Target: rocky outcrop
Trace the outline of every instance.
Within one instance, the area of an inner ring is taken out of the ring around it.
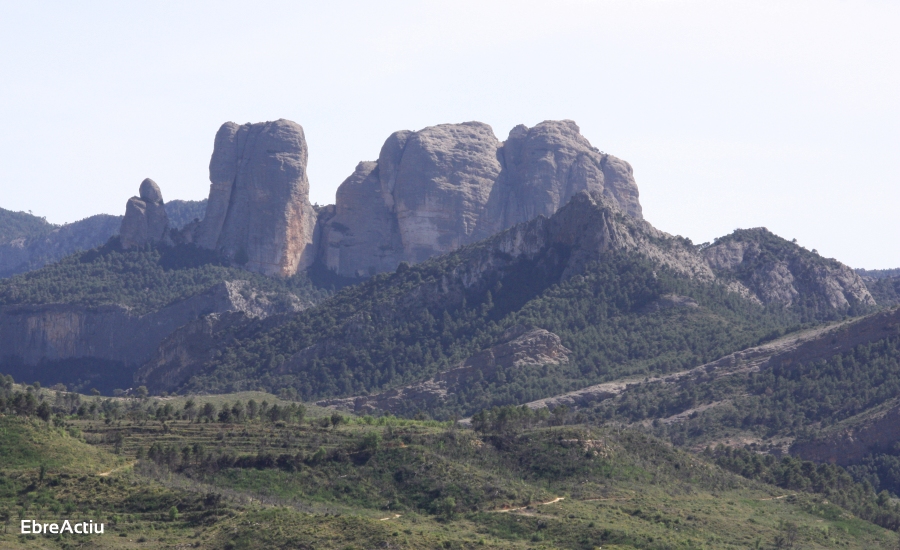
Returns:
[[[850,308],[862,308],[874,306],[875,301],[860,276],[849,267],[835,260],[823,258],[814,251],[808,251],[797,245],[773,234],[763,227],[736,231],[702,250],[703,256],[718,276],[725,280],[732,279],[744,286],[763,304],[776,304],[788,307],[799,304],[804,298],[814,298],[812,307],[829,307],[842,312]]]
[[[283,119],[272,122],[238,125],[231,122],[223,124],[216,135],[214,149],[210,163],[210,194],[205,217],[198,227],[195,242],[200,246],[216,250],[249,270],[269,275],[290,276],[312,263],[314,255],[312,246],[317,215],[309,202],[309,184],[306,171],[308,152],[302,126]]]
[[[141,183],[139,191],[140,196],[129,199],[126,205],[126,212],[119,231],[122,247],[126,249],[150,243],[160,242],[165,239],[169,226],[169,222],[161,192],[159,186],[152,180],[148,178]]]
[[[245,281],[224,281],[204,292],[142,316],[132,315],[127,308],[116,305],[86,307],[74,304],[56,304],[33,306],[8,306],[0,308],[0,363],[17,365],[23,368],[72,359],[86,359],[119,363],[121,367],[131,372],[153,358],[161,342],[179,328],[199,318],[217,313],[236,312],[247,318],[262,318],[272,314],[298,311],[310,306],[292,295],[285,296],[257,290]]]
[[[244,328],[251,322],[251,318],[241,312],[224,312],[205,315],[191,321],[166,337],[156,349],[148,361],[143,364],[134,374],[134,382],[136,386],[145,385],[153,393],[168,391],[186,382],[195,372],[192,367],[210,360],[215,350],[233,340],[234,333]]]
[[[581,190],[600,193],[629,216],[641,219],[638,193],[630,165],[591,146],[573,121],[546,121],[530,129],[520,125],[513,129],[505,144],[498,141],[489,125],[477,122],[433,126],[417,132],[403,131],[392,134],[383,146],[377,161],[360,163],[353,174],[338,188],[334,215],[320,224],[322,235],[318,255],[325,267],[344,277],[360,277],[394,269],[402,261],[416,263],[488,237],[514,225],[541,216],[551,216]]]
[[[598,151],[580,133],[579,127],[571,120],[558,121],[546,121],[530,129],[523,125],[516,126],[510,133],[500,152],[504,170],[497,184],[497,191],[480,224],[480,235],[485,237],[498,231],[541,215],[549,217],[580,191],[598,192],[603,194],[621,210],[634,218],[643,218],[631,166],[625,161]]]
[[[490,378],[499,370],[568,362],[571,352],[563,346],[558,335],[542,329],[517,325],[504,332],[495,345],[476,354],[462,362],[455,368],[438,374],[427,380],[375,395],[318,401],[317,405],[337,408],[362,413],[378,411],[396,413],[428,408],[448,399],[461,389],[475,381]]]

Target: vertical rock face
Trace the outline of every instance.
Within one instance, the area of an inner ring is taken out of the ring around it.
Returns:
[[[152,180],[148,178],[141,183],[139,191],[139,197],[133,197],[126,203],[126,213],[120,228],[120,235],[123,248],[128,248],[152,242],[159,242],[165,238],[169,223],[162,195],[158,185]]]
[[[344,275],[365,276],[392,269],[403,259],[403,249],[396,220],[383,195],[377,162],[360,162],[354,173],[338,188],[334,215],[327,223],[320,241],[320,255],[327,268]],[[353,266],[356,271],[346,272],[346,266]],[[345,270],[341,272],[341,266],[345,266]]]
[[[476,121],[460,124],[448,124],[428,128],[410,135],[406,141],[399,164],[393,189],[394,208],[405,258],[417,263],[437,254],[448,252],[472,241],[478,221],[482,216],[493,186],[500,174],[502,168],[497,155],[501,145],[488,125]]]
[[[293,122],[282,119],[272,122],[238,125],[231,122],[223,124],[216,136],[214,150],[210,163],[211,188],[205,217],[198,228],[196,242],[201,246],[217,250],[250,270],[270,275],[289,276],[310,264],[314,256],[311,248],[317,215],[308,201],[309,185],[306,171],[308,151],[302,127]]]
[[[362,162],[338,190],[334,217],[323,221],[320,257],[326,267],[343,276],[357,277],[392,270],[402,261],[418,262],[479,240],[540,215],[550,216],[580,191],[598,191],[632,217],[642,218],[638,194],[630,164],[592,148],[573,121],[546,121],[530,129],[521,125],[514,128],[505,144],[498,141],[489,125],[477,122],[439,125],[416,132],[399,131],[387,139],[376,162]]]
[[[572,120],[559,121],[546,121],[530,129],[522,125],[513,128],[502,148],[504,167],[503,177],[497,182],[498,191],[494,196],[496,202],[487,209],[485,219],[480,222],[482,237],[542,215],[548,218],[580,191],[598,191],[613,201],[621,210],[638,219],[643,217],[630,164],[615,157],[601,153],[582,136],[578,127]]]

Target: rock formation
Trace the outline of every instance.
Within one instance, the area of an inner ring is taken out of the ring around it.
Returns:
[[[9,372],[19,379],[27,370],[29,379],[39,378],[40,369],[52,369],[68,360],[116,363],[118,369],[128,372],[129,379],[136,369],[153,358],[161,342],[182,327],[205,317],[230,312],[242,319],[261,319],[273,314],[299,311],[310,306],[293,295],[258,291],[246,281],[222,281],[206,291],[142,316],[132,315],[127,308],[117,305],[93,307],[71,304],[0,306],[0,372]],[[72,383],[63,372],[56,375],[57,382]]]
[[[402,261],[419,262],[490,236],[516,224],[541,216],[550,216],[580,191],[598,191],[631,217],[642,218],[637,189],[629,164],[592,147],[572,121],[546,121],[530,129],[521,125],[513,129],[505,143],[499,142],[488,125],[477,122],[439,125],[416,132],[404,131],[393,133],[385,143],[377,161],[360,163],[355,171],[338,189],[334,215],[320,220],[322,237],[318,255],[324,266],[342,276],[359,277],[392,270]]]
[[[823,258],[814,251],[808,251],[797,245],[773,234],[764,228],[739,229],[702,250],[703,255],[715,273],[723,280],[732,278],[747,288],[762,304],[776,304],[788,307],[796,305],[802,296],[815,297],[816,301],[835,309],[844,311],[851,307],[870,307],[876,304],[865,283],[855,271],[836,260]]]
[[[154,242],[159,242],[165,239],[169,224],[162,195],[158,185],[151,179],[147,178],[141,183],[139,191],[140,196],[129,199],[126,205],[126,213],[121,225],[119,232],[123,249]]]
[[[301,125],[282,119],[272,122],[238,125],[231,122],[223,124],[216,135],[214,149],[210,163],[210,194],[205,217],[197,230],[196,244],[219,251],[236,263],[250,270],[270,275],[289,276],[308,266],[312,261],[314,254],[311,248],[317,215],[308,201],[309,185],[306,171],[308,152],[303,130]]]

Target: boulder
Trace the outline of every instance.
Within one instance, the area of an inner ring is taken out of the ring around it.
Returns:
[[[126,205],[126,214],[122,221],[119,232],[123,248],[128,248],[154,242],[159,242],[165,239],[169,224],[163,199],[159,186],[152,179],[146,178],[141,184],[139,190],[139,196],[130,198]]]
[[[220,251],[225,256],[250,270],[270,275],[289,276],[308,266],[314,257],[312,246],[317,214],[309,202],[309,184],[307,174],[308,150],[302,126],[290,121],[281,119],[273,122],[238,125],[232,122],[224,123],[217,134],[210,164],[210,193],[205,216],[196,231],[196,243],[200,246]]]

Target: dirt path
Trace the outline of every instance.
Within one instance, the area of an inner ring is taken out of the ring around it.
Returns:
[[[615,397],[628,390],[628,386],[661,382],[666,383],[675,383],[684,378],[703,374],[707,375],[715,372],[716,378],[740,373],[756,371],[771,358],[795,352],[804,345],[825,342],[826,336],[846,330],[848,326],[855,325],[856,332],[861,332],[846,338],[838,347],[845,349],[862,342],[872,340],[871,335],[865,332],[869,325],[875,324],[886,315],[895,315],[895,312],[888,314],[882,313],[799,331],[760,345],[740,350],[700,366],[678,372],[653,377],[632,376],[591,386],[570,392],[526,403],[531,409],[552,408],[562,405],[569,407],[583,406]],[[830,344],[821,346],[832,354],[836,348]],[[684,418],[673,417],[665,420],[669,422],[676,422]],[[702,405],[707,408],[717,403]],[[813,359],[819,355],[812,353]],[[471,419],[460,421],[464,423]]]
[[[537,506],[553,504],[565,499],[565,497],[556,497],[555,499],[545,502],[532,505],[515,508],[501,509],[497,510],[493,510],[493,512],[500,513],[506,513],[519,511],[524,510],[533,506]]]
[[[97,474],[98,476],[105,477],[115,472],[131,467],[135,465],[137,461],[132,461],[132,462],[119,466],[108,471]]]

